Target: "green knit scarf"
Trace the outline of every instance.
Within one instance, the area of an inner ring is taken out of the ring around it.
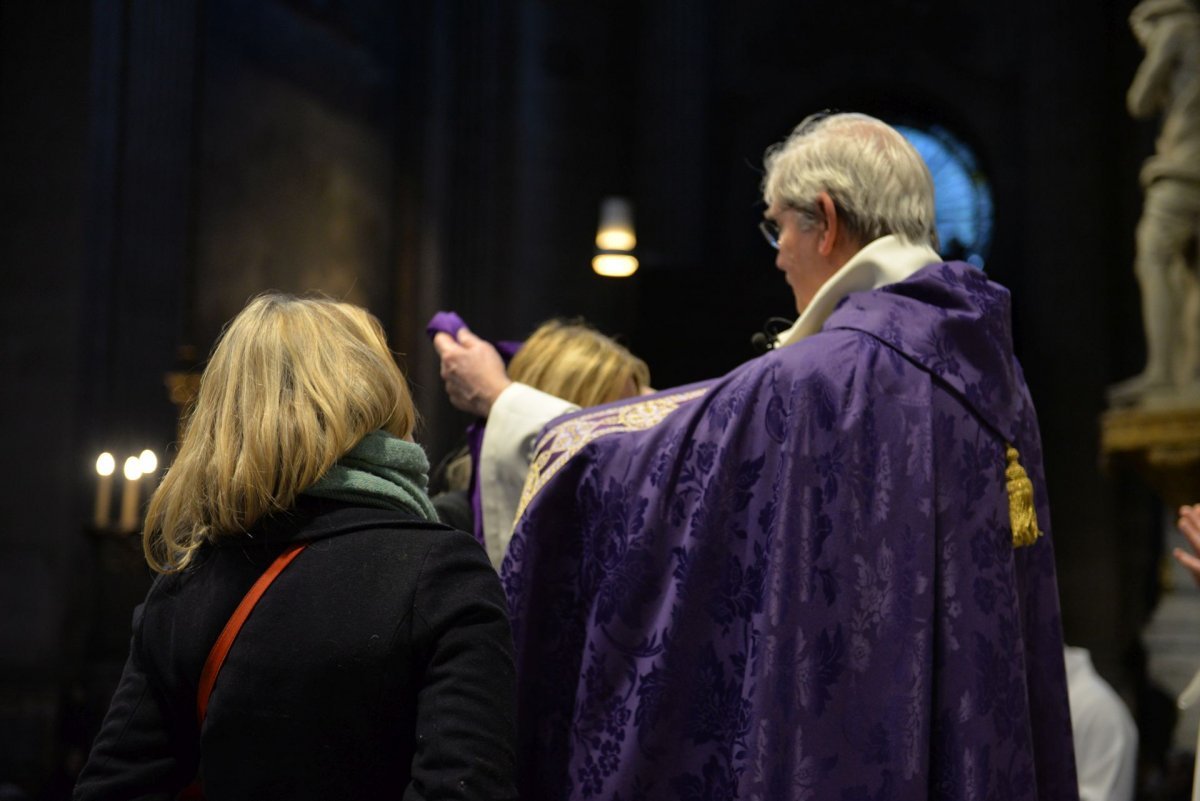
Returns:
[[[409,512],[429,521],[438,521],[437,514],[427,494],[429,463],[424,451],[419,445],[396,437],[382,430],[376,430],[369,434],[344,456],[311,487],[304,491],[306,495],[343,501],[369,507]]]

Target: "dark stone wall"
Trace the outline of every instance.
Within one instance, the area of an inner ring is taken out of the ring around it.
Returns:
[[[396,44],[396,23],[383,4],[365,4],[360,14],[379,22],[371,42],[331,20],[318,20],[275,4],[207,3],[202,34],[203,62],[197,108],[200,114],[195,168],[198,184],[195,224],[196,256],[189,294],[189,340],[202,348],[212,344],[221,328],[254,295],[268,289],[299,293],[314,291],[369,307],[386,318],[390,310],[394,155],[394,86],[391,54]]]
[[[1098,466],[1097,425],[1105,385],[1138,370],[1142,356],[1131,234],[1141,205],[1136,170],[1152,148],[1153,125],[1129,120],[1123,96],[1141,55],[1124,22],[1133,2],[979,4],[910,0],[804,8],[777,0],[617,0],[592,4],[488,0],[185,0],[168,4],[95,0],[83,12],[35,2],[0,3],[0,139],[4,154],[0,376],[10,458],[0,462],[0,776],[46,798],[61,797],[121,666],[130,609],[148,581],[133,539],[98,535],[86,527],[94,491],[93,459],[104,448],[123,456],[149,446],[169,456],[177,414],[163,387],[164,372],[202,360],[226,320],[262,290],[320,291],[366,305],[381,317],[406,366],[425,422],[420,437],[435,460],[452,445],[467,420],[445,403],[423,323],[439,308],[456,309],[484,336],[518,339],[549,315],[585,316],[648,359],[658,387],[714,376],[754,355],[748,340],[767,316],[792,314],[791,297],[757,231],[761,153],[808,113],[827,107],[862,110],[888,119],[942,123],[975,149],[992,184],[997,218],[987,272],[1012,290],[1016,344],[1041,416],[1067,633],[1119,684],[1134,681],[1137,630],[1149,609],[1158,505],[1131,477],[1106,475]],[[599,278],[589,268],[600,199],[615,193],[634,201],[642,269],[625,282]]]
[[[0,657],[0,779],[32,787],[48,785],[55,760],[59,683],[65,661],[78,653],[63,635],[73,614],[71,589],[80,583],[83,544],[77,520],[92,468],[82,448],[76,399],[83,385],[82,316],[87,300],[84,294],[85,210],[89,29],[88,14],[62,8],[4,5],[0,7],[0,151],[5,155],[0,203],[4,226],[0,242],[0,272],[5,285],[0,295],[0,405],[6,451],[0,481]]]

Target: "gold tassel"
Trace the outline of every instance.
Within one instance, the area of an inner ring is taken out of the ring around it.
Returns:
[[[1005,473],[1014,548],[1033,545],[1043,533],[1039,530],[1033,496],[1033,485],[1019,461],[1019,452],[1011,445],[1007,445],[1006,457],[1007,463]]]

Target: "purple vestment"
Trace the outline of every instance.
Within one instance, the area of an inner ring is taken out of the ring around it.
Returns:
[[[521,783],[525,799],[734,799],[844,801],[915,799],[1073,799],[1077,798],[1052,543],[1036,416],[1011,344],[1009,294],[967,264],[930,265],[904,282],[847,297],[815,336],[771,352],[712,382],[574,413],[549,426],[540,444],[502,576],[512,611],[518,663]],[[1032,481],[1042,537],[1030,546],[1014,547],[1005,472],[1007,443],[1014,445]]]

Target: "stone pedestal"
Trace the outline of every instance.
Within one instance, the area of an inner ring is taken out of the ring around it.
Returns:
[[[1170,509],[1177,509],[1180,505],[1200,501],[1200,405],[1159,408],[1140,407],[1110,410],[1101,416],[1101,456],[1106,468],[1127,467],[1139,474]]]

